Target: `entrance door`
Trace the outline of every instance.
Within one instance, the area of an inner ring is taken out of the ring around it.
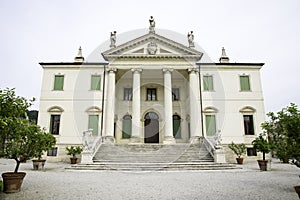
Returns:
[[[144,118],[145,119],[144,126],[144,142],[147,143],[159,143],[159,118],[157,114],[153,112],[150,112],[146,114]]]

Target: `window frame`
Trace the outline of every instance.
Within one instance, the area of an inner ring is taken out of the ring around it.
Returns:
[[[254,122],[254,118],[253,114],[247,113],[243,113],[243,121],[244,135],[248,135],[247,136],[251,135],[255,135],[255,129]],[[248,116],[250,117],[249,124],[250,124],[250,128],[247,128],[246,125],[245,117]]]
[[[132,87],[124,87],[123,92],[123,100],[126,101],[132,101],[133,95],[133,91]]]
[[[214,79],[213,75],[203,75],[203,91],[210,92],[214,91]],[[209,81],[207,80],[211,80],[211,82]],[[209,79],[210,78],[212,79]]]
[[[89,77],[91,77],[90,82],[90,90],[93,91],[100,91],[101,89],[101,79],[102,79],[101,75],[97,74],[93,74]],[[94,83],[93,78],[99,78],[99,81],[97,83],[96,88],[93,83]]]
[[[239,75],[240,90],[240,92],[251,92],[251,88],[250,75],[242,74],[244,75]],[[248,83],[247,82],[248,86],[246,89],[242,82],[242,78],[246,78],[247,76],[248,81],[247,79]]]
[[[54,91],[63,91],[64,89],[64,85],[65,75],[59,74],[58,74],[54,75],[53,92]],[[58,85],[58,79],[59,77],[62,78],[62,86],[60,87],[56,86]]]
[[[217,123],[216,114],[214,113],[207,113],[209,114],[205,114],[205,126],[206,136],[208,137],[212,137],[216,135],[217,131]],[[208,127],[207,122],[207,118],[208,116],[213,117],[214,121],[214,127],[215,133],[211,135],[212,134],[208,134],[210,129],[209,128],[211,127]]]
[[[130,139],[132,135],[132,116],[128,114],[127,114],[123,116],[122,121],[122,139]],[[125,123],[126,120],[126,123],[130,123],[129,130],[130,128],[130,133],[126,133],[124,129],[125,125],[124,123]]]
[[[99,134],[99,118],[100,118],[99,114],[90,113],[89,115],[88,113],[88,130],[93,129],[92,132],[92,136],[98,136]],[[90,128],[91,122],[90,117],[92,117],[93,116],[97,116],[97,130],[96,134],[95,131],[91,126]]]
[[[53,148],[47,151],[47,156],[51,156],[56,157],[57,156],[58,148],[59,147],[53,147]]]
[[[51,114],[50,117],[50,123],[49,132],[53,135],[60,135],[60,130],[61,118],[61,114]],[[58,128],[55,128],[56,131],[57,129],[57,133],[54,133],[54,130],[55,122],[57,127],[58,125]],[[56,117],[59,116],[59,120],[57,120],[53,119]],[[58,123],[56,122],[58,121]]]
[[[177,88],[172,88],[172,101],[180,101],[180,88],[176,87]]]
[[[157,101],[157,88],[147,88],[146,93],[146,101]],[[153,91],[155,91],[155,97],[153,100],[153,93],[154,95]],[[151,91],[150,94],[150,100],[149,97],[149,91]]]

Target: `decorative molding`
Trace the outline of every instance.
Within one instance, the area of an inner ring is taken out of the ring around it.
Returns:
[[[64,112],[64,109],[58,106],[54,106],[50,107],[47,111],[48,112],[60,112],[58,113]]]
[[[243,108],[239,110],[239,112],[244,113],[255,113],[256,111],[256,109],[250,106],[247,106],[243,107]]]
[[[203,112],[206,114],[211,113],[218,113],[218,109],[214,107],[210,106],[208,107],[206,107]]]

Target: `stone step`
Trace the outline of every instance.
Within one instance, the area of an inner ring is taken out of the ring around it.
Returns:
[[[65,169],[80,170],[108,170],[129,171],[163,171],[184,170],[219,170],[236,169],[240,169],[235,165],[229,164],[201,163],[197,162],[199,163],[186,163],[182,164],[178,163],[128,163],[100,163],[102,164],[97,163],[89,164],[77,164],[67,168]]]

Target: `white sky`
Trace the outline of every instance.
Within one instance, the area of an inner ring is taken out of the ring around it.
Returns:
[[[57,0],[32,0],[20,1],[0,0],[0,56],[1,60],[0,81],[0,88],[13,87],[17,88],[17,94],[29,98],[34,97],[39,98],[40,94],[42,75],[42,70],[38,62],[63,62],[72,61],[76,55],[78,47],[82,46],[84,56],[88,56],[96,47],[109,38],[109,32],[115,30],[120,33],[135,29],[148,28],[148,22],[149,16],[153,15],[155,19],[157,28],[168,29],[185,35],[193,29],[195,36],[195,41],[206,51],[213,61],[218,62],[221,53],[221,49],[224,45],[231,62],[264,62],[265,64],[261,72],[265,102],[265,112],[277,111],[293,102],[299,105],[300,101],[299,83],[300,65],[300,1],[296,0],[254,0],[250,1],[230,0],[211,1],[193,0],[154,0],[150,1],[136,0],[109,0],[105,1],[81,0],[67,0],[63,1]],[[38,101],[33,108],[38,109]]]

